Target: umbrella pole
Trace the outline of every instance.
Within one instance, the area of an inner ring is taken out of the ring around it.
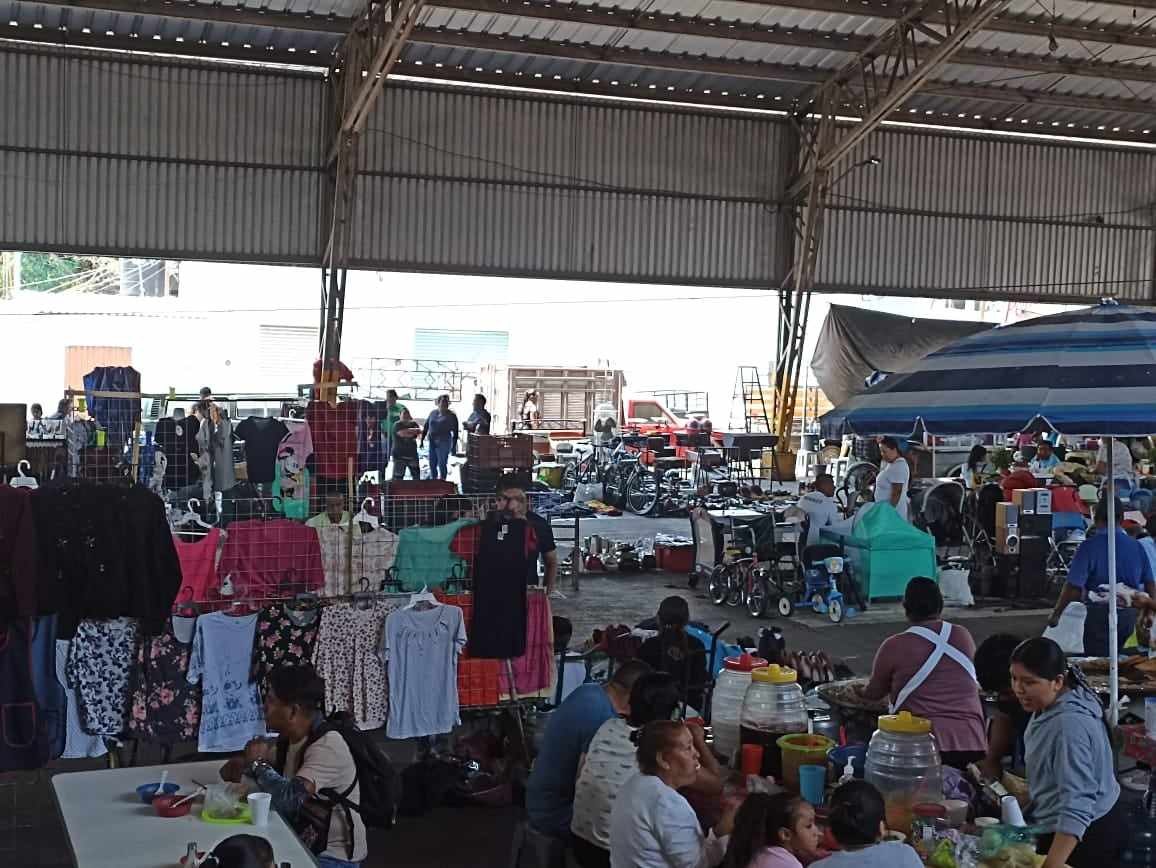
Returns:
[[[1107,461],[1109,477],[1107,487],[1108,535],[1109,609],[1110,675],[1110,719],[1113,727],[1119,724],[1119,644],[1117,640],[1118,615],[1117,610],[1117,593],[1116,537],[1115,533],[1117,517],[1115,508],[1114,447],[1114,438],[1109,438],[1107,445]]]

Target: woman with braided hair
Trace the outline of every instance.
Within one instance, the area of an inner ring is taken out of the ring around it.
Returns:
[[[1114,759],[1109,728],[1099,698],[1088,686],[1078,668],[1069,666],[1060,646],[1048,638],[1032,638],[1018,645],[1011,657],[1012,688],[1023,709],[1033,715],[1026,732],[1026,762],[1031,799],[1027,811],[1028,822],[1051,830],[1039,840],[1039,848],[1048,855],[1042,868],[1081,868],[1117,864],[1127,833],[1126,811],[1115,776]]]

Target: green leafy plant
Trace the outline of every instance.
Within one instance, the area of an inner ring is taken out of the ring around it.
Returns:
[[[1013,455],[1011,451],[1003,447],[998,447],[990,452],[990,463],[999,471],[1004,471],[1009,470],[1013,462]]]

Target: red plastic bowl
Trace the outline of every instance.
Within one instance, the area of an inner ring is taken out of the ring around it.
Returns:
[[[174,807],[174,803],[185,797],[178,795],[166,795],[164,796],[158,796],[153,799],[152,804],[158,816],[169,818],[175,818],[185,816],[190,812],[192,805],[192,799]]]

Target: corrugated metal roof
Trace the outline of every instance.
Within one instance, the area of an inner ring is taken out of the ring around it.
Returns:
[[[439,78],[466,80],[499,79],[540,89],[548,81],[564,82],[568,92],[605,93],[619,87],[629,94],[762,107],[766,100],[788,101],[805,93],[903,14],[897,0],[773,0],[759,3],[724,0],[624,0],[614,3],[531,0],[431,0],[411,38],[399,71],[415,73],[420,65],[434,65]],[[971,39],[954,63],[944,67],[895,118],[938,125],[953,117],[999,129],[1081,131],[1156,142],[1156,137],[1141,131],[1156,126],[1156,0],[1102,2],[1013,0],[1006,12]],[[223,5],[196,0],[186,4],[139,0],[0,0],[0,36],[25,40],[325,67],[363,0],[240,0]],[[1020,104],[1010,91],[1047,94]]]

